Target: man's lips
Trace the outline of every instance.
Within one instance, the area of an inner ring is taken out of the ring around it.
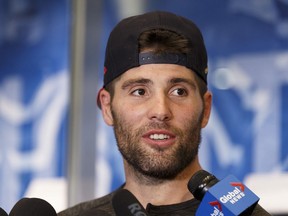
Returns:
[[[154,146],[155,145],[163,148],[168,147],[174,144],[176,135],[166,130],[150,130],[149,132],[145,133],[142,137],[145,141],[147,143],[150,145]]]

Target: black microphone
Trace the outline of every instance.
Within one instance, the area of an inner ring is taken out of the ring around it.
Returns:
[[[0,207],[0,216],[8,216],[8,215],[5,210]]]
[[[188,183],[188,188],[195,198],[201,202],[196,212],[196,216],[209,215],[242,216],[246,215],[250,215],[253,211],[259,200],[259,198],[250,190],[236,178],[233,176],[229,176],[220,181],[213,175],[208,172],[204,170],[200,170],[194,174],[191,178]]]
[[[57,216],[57,214],[55,210],[52,206],[51,204],[44,200],[39,198],[22,198],[16,203],[10,212],[9,216]]]
[[[144,208],[137,199],[132,193],[125,189],[120,189],[120,190],[116,192],[112,199],[112,204],[114,209],[117,216],[148,216],[148,214]]]

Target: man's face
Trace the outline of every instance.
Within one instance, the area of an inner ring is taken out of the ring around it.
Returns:
[[[185,67],[177,65],[167,64],[148,64],[126,71],[115,84],[115,93],[113,99],[109,104],[108,115],[103,112],[106,123],[114,126],[114,130],[119,150],[126,161],[139,172],[147,176],[160,179],[168,179],[173,178],[194,161],[197,156],[201,135],[200,136],[201,128],[206,126],[209,117],[211,101],[211,96],[208,91],[208,96],[204,96],[204,101],[201,99],[195,79],[195,74]]]

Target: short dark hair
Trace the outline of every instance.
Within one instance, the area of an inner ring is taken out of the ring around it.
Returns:
[[[187,54],[190,50],[192,46],[189,41],[189,40],[175,32],[169,30],[163,29],[153,29],[148,31],[144,31],[140,36],[138,42],[139,40],[139,52],[142,52],[148,49],[157,54],[158,53],[176,53]],[[205,82],[197,75],[195,76],[196,80],[199,90],[201,96],[203,96],[207,90],[207,86]]]
[[[139,49],[139,53],[147,50],[151,51],[156,54],[165,53],[176,53],[187,54],[190,50],[191,46],[189,40],[180,35],[175,32],[169,30],[163,29],[151,29],[153,30],[144,31],[140,36],[138,40]],[[198,86],[199,92],[202,98],[204,94],[205,94],[207,90],[207,86],[205,82],[195,73],[196,82]],[[114,83],[120,78],[116,78],[104,88],[110,93],[112,99],[114,95]]]

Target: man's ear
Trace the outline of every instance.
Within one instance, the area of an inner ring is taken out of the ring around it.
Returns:
[[[103,118],[107,125],[113,126],[113,118],[111,110],[111,97],[109,92],[103,88],[103,89],[100,90],[98,94],[98,98],[100,102],[101,106],[101,110]]]
[[[204,95],[204,110],[203,117],[201,125],[202,128],[206,127],[206,126],[208,123],[210,116],[212,104],[212,93],[209,91],[207,91]]]

